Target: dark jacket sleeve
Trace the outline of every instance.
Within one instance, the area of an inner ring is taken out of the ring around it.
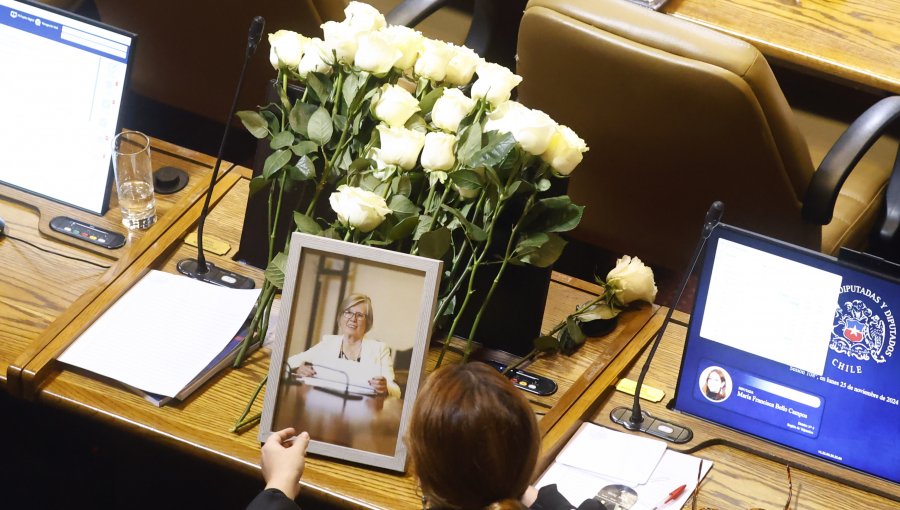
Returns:
[[[550,484],[539,489],[537,498],[531,506],[529,510],[576,510],[575,508],[558,490],[555,484]],[[578,506],[577,510],[601,510],[605,510],[605,506],[597,500],[590,499],[584,501]]]
[[[300,510],[299,506],[289,498],[281,491],[277,489],[266,489],[258,494],[251,502],[248,506],[246,510]]]

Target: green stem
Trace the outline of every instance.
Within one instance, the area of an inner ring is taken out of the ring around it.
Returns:
[[[261,415],[257,414],[248,419],[247,416],[266,382],[267,382],[267,376],[261,380],[242,413],[231,430],[231,432],[237,432],[251,424],[259,421]]]
[[[246,336],[242,342],[233,364],[233,368],[239,368],[245,359],[248,348],[255,342],[258,335],[260,322],[264,314],[265,310],[271,304],[276,288],[265,279],[260,296],[257,301],[257,306]],[[265,338],[259,338],[260,343]]]
[[[516,369],[523,365],[526,361],[530,361],[537,357],[537,356],[541,351],[535,348],[523,357],[512,364],[506,367],[501,373],[505,375],[512,370]],[[565,323],[563,321],[563,326]]]

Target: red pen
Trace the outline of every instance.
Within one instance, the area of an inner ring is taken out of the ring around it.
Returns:
[[[687,485],[682,485],[674,490],[666,497],[666,499],[654,506],[651,510],[658,510],[662,508],[671,502],[676,500],[684,491]]]

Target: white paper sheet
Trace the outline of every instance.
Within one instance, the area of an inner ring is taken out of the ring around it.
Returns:
[[[557,457],[556,462],[591,472],[604,477],[617,479],[622,483],[631,486],[647,482],[666,450],[666,444],[662,441],[615,431],[590,423],[584,423]]]
[[[153,270],[149,272],[100,317],[59,357],[61,361],[119,381],[147,392],[173,397],[190,382],[223,348],[234,336],[248,316],[259,293],[259,289],[239,290],[216,286],[186,277]]]
[[[682,485],[686,485],[683,493],[674,501],[667,504],[665,508],[680,509],[688,500],[696,487],[698,469],[703,462],[702,480],[712,466],[714,462],[689,455],[667,450],[646,484],[630,485],[617,478],[602,476],[592,472],[555,462],[548,468],[536,483],[537,488],[556,483],[559,492],[572,504],[577,506],[586,499],[592,498],[604,487],[608,485],[623,484],[633,488],[638,495],[638,499],[632,510],[650,510],[666,499],[671,492]],[[594,451],[593,454],[598,457],[606,455],[605,452]]]

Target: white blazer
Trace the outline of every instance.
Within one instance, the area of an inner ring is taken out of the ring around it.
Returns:
[[[393,368],[393,361],[389,346],[375,339],[363,338],[362,342],[359,363],[378,366],[381,374],[385,377],[387,382],[388,396],[400,398],[401,394],[400,386],[395,382],[395,376]],[[287,363],[292,370],[307,362],[312,363],[321,363],[335,359],[339,359],[342,341],[342,335],[323,335],[321,341],[304,351],[289,357]]]

